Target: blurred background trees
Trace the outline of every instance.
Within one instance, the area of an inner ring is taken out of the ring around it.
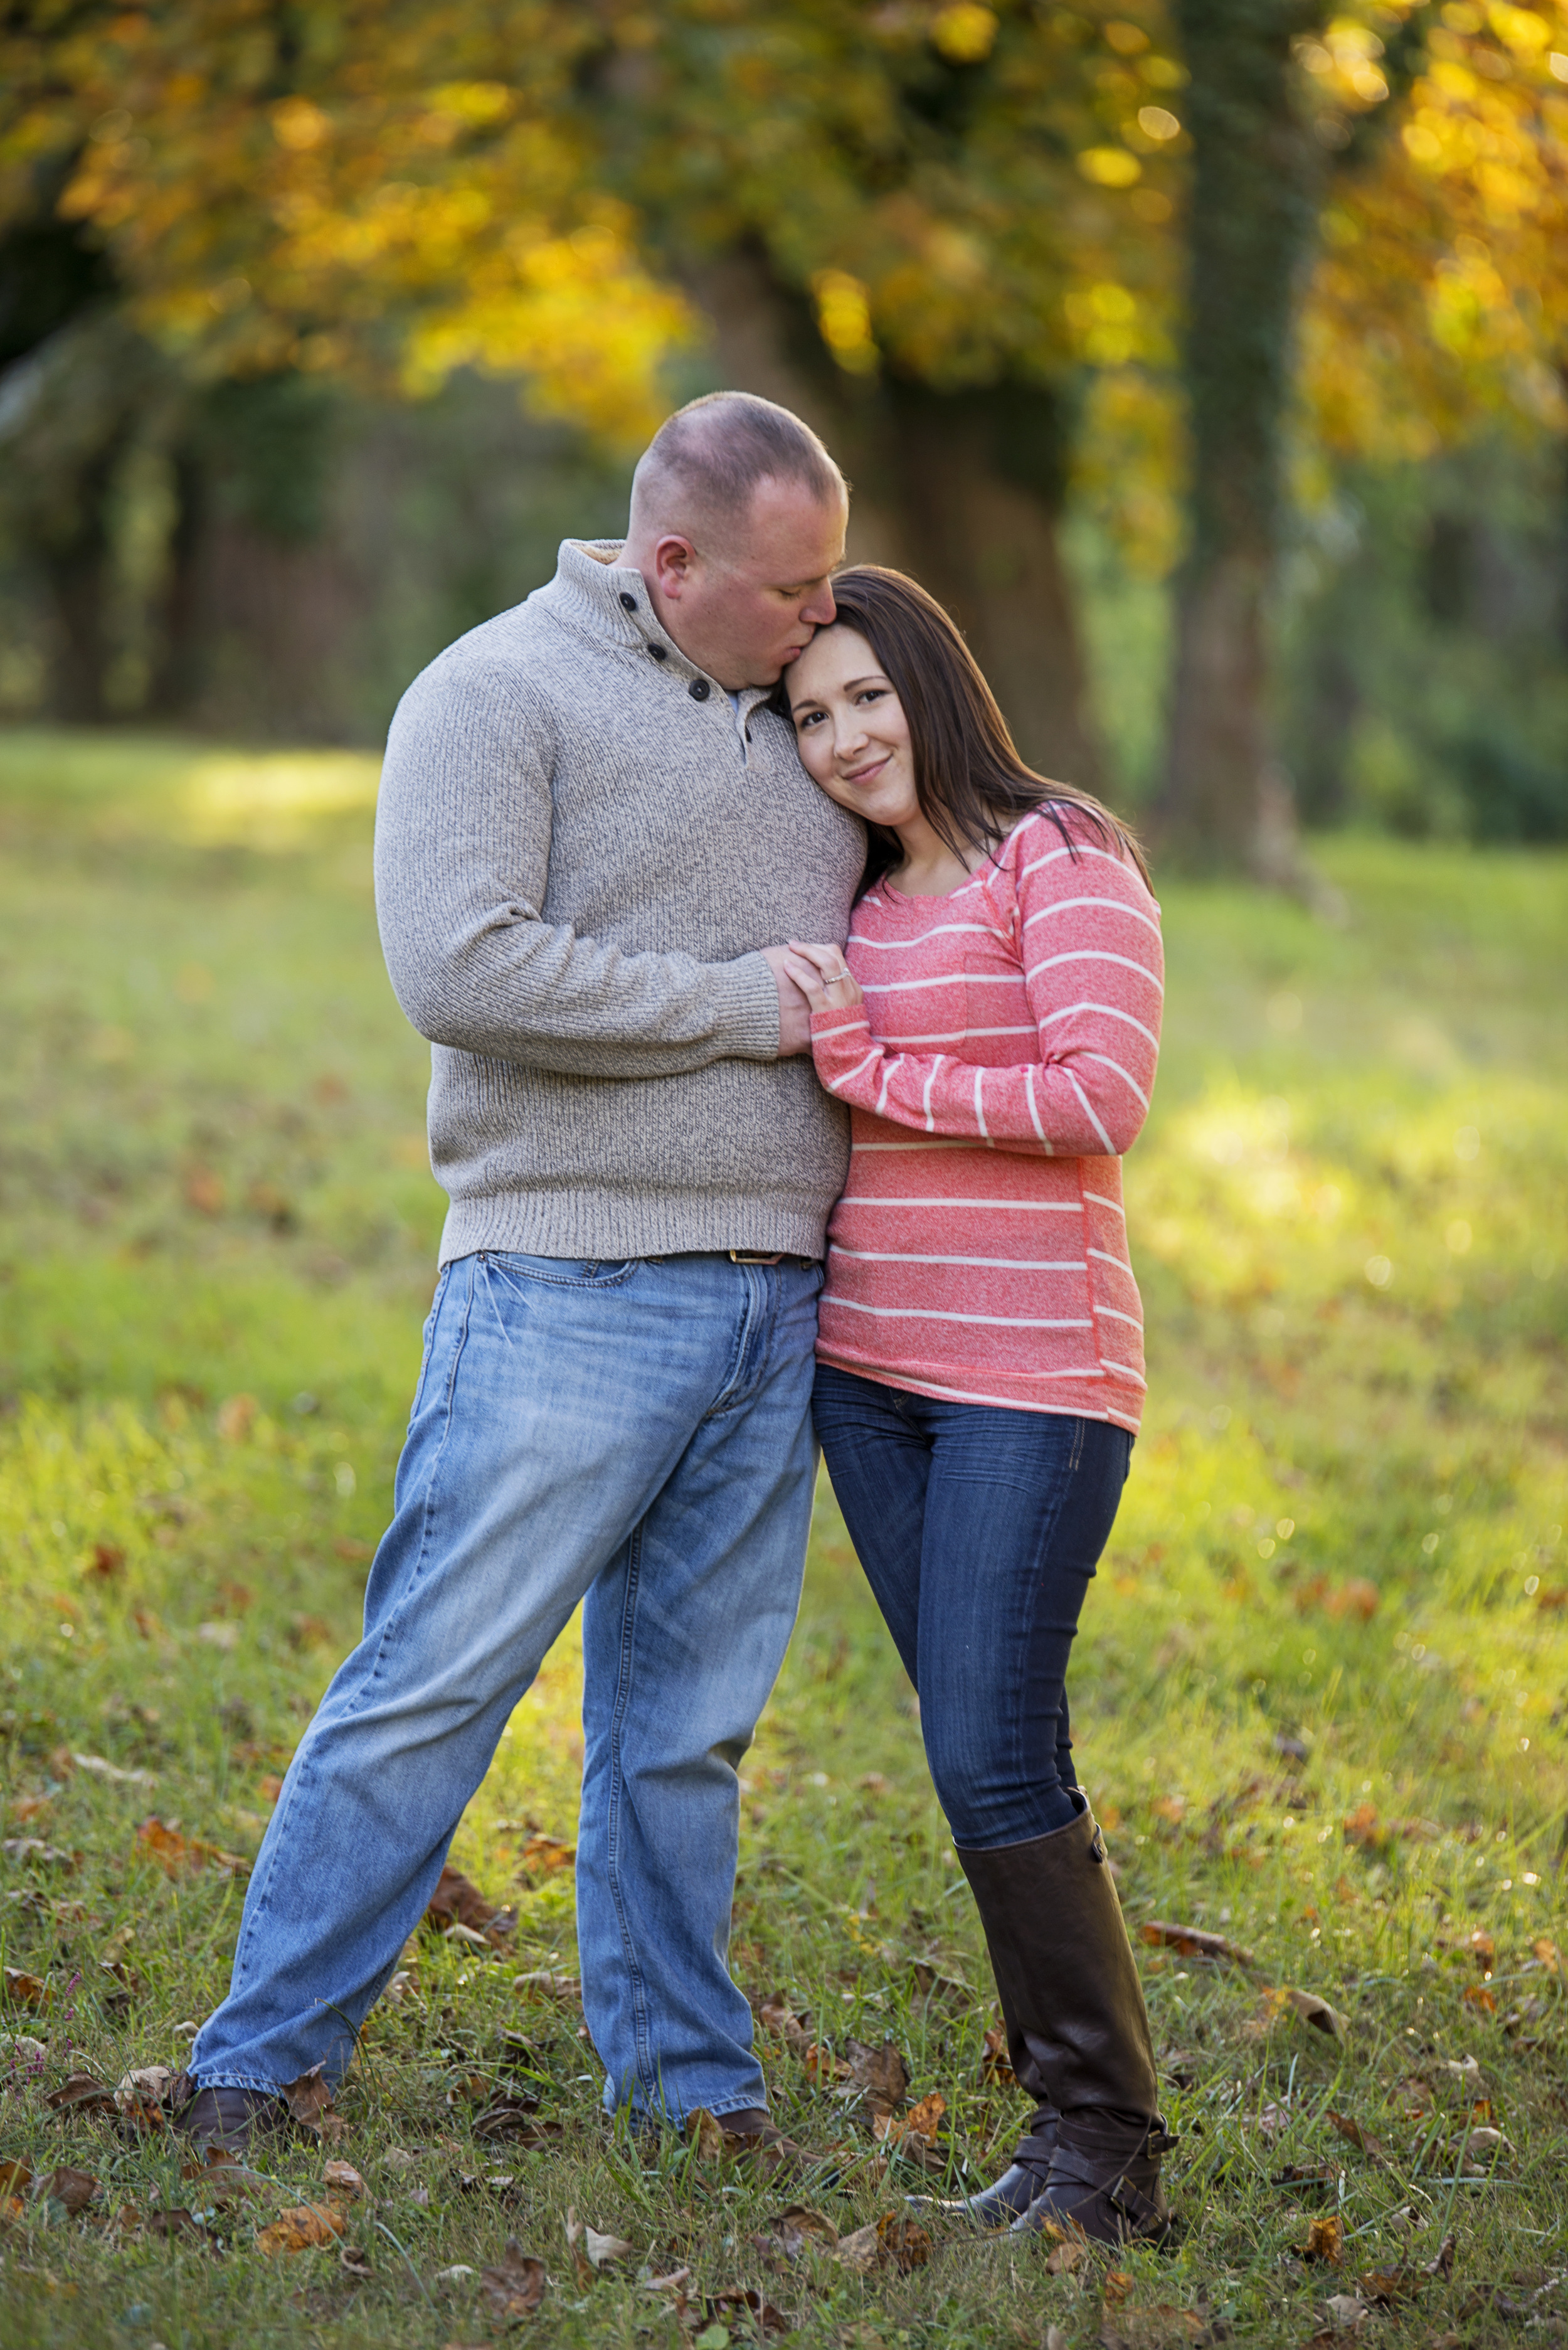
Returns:
[[[853,551],[909,567],[955,609],[1031,757],[1140,810],[1169,854],[1293,877],[1293,816],[1496,839],[1568,835],[1568,8],[1365,1],[1340,16],[1302,0],[1152,0],[1106,9],[1024,0],[501,0],[501,5],[178,0],[156,12],[37,0],[0,13],[0,710],[89,720],[156,718],[279,736],[375,740],[403,683],[441,643],[547,577],[559,536],[618,531],[629,458],[670,404],[720,381],[783,398],[818,423],[857,484]]]

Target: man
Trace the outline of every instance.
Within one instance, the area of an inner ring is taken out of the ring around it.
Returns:
[[[337,1674],[292,1763],[250,1883],[228,1996],[193,2044],[184,2128],[234,2145],[282,2116],[279,2091],[320,2063],[334,2081],[432,1891],[452,1835],[509,1716],[579,1600],[585,1599],[585,1772],[577,1872],[583,2000],[610,2108],[678,2125],[703,2106],[743,2138],[771,2134],[747,2005],[725,1962],[738,1833],[738,1765],[779,1668],[797,1608],[815,1463],[808,1407],[824,1228],[848,1159],[842,1113],[815,1084],[806,1005],[783,971],[787,938],[842,939],[865,847],[859,827],[809,783],[768,691],[834,608],[847,506],[843,477],[812,432],[771,402],[722,392],[672,416],[637,467],[626,546],[564,543],[554,581],[442,653],[403,697],[389,738],[378,819],[376,886],[383,946],[400,1004],[432,1045],[431,1162],[452,1201],[394,1508],[368,1582],[364,1640]]]

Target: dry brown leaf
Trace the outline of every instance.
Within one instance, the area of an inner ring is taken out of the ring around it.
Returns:
[[[566,2221],[566,2239],[580,2277],[585,2262],[589,2271],[593,2272],[636,2256],[635,2247],[626,2241],[597,2231],[590,2224],[579,2221],[574,2210],[568,2207]]]
[[[95,2176],[74,2168],[60,2167],[34,2179],[32,2193],[34,2201],[54,2200],[60,2203],[68,2216],[74,2217],[104,2194],[101,2184]]]
[[[1342,1833],[1345,1841],[1366,1849],[1376,1849],[1386,1841],[1386,1832],[1381,1829],[1378,1813],[1371,1804],[1363,1804],[1343,1820]]]
[[[722,2122],[705,2108],[696,2108],[689,2115],[685,2132],[700,2160],[714,2160],[722,2158],[725,2151],[725,2133]]]
[[[154,1860],[171,1878],[209,1866],[229,1876],[249,1875],[251,1861],[202,1840],[184,1836],[175,1825],[150,1816],[138,1826],[135,1842],[139,1852]]]
[[[519,1873],[531,1877],[545,1877],[575,1866],[576,1848],[559,1838],[538,1831],[529,1836],[519,1856]]]
[[[143,2223],[150,2233],[166,2241],[192,2243],[210,2249],[211,2239],[188,2209],[180,2208],[156,2210],[149,2214]]]
[[[874,2118],[873,2134],[879,2140],[895,2144],[912,2137],[929,2147],[935,2146],[940,2121],[947,2110],[946,2101],[940,2092],[932,2092],[919,2101],[907,2115],[877,2113]]]
[[[33,2172],[24,2160],[16,2158],[0,2159],[0,2198],[16,2198],[26,2193],[32,2184]]]
[[[974,2002],[974,1994],[971,1987],[961,1979],[945,1974],[927,1960],[915,1960],[911,1967],[914,1991],[929,2007],[934,2004],[947,2007],[957,2012],[967,2013]]]
[[[1122,2308],[1116,2312],[1115,2339],[1127,2345],[1128,2350],[1179,2350],[1179,2345],[1208,2343],[1211,2338],[1208,2323],[1199,2311],[1170,2304],[1158,2303],[1141,2308]],[[1108,2325],[1101,2333],[1102,2345],[1112,2329]]]
[[[732,2287],[703,2299],[702,2314],[709,2323],[732,2324],[740,2317],[763,2338],[788,2334],[792,2329],[791,2322],[753,2288]]]
[[[1498,2001],[1495,1993],[1485,1983],[1466,1986],[1461,1995],[1463,2002],[1485,2013],[1495,2014],[1498,2009]]]
[[[910,2219],[889,2213],[877,2220],[877,2230],[885,2255],[900,2272],[909,2273],[927,2263],[930,2260],[932,2246],[929,2233]]]
[[[1348,2033],[1348,2021],[1320,1995],[1290,1987],[1280,1987],[1265,1994],[1280,2014],[1286,2012],[1332,2038],[1343,2038]]]
[[[49,2005],[53,1995],[47,1981],[25,1970],[5,1967],[0,1972],[5,2003],[36,2011]]]
[[[294,2253],[335,2243],[344,2231],[346,2221],[344,2213],[332,2204],[305,2204],[284,2210],[275,2221],[257,2231],[255,2241],[257,2249],[265,2254]]]
[[[1303,2258],[1336,2266],[1342,2262],[1344,2243],[1344,2222],[1337,2213],[1311,2220],[1306,2244],[1303,2249]]]
[[[275,2191],[275,2182],[250,2170],[221,2147],[208,2145],[204,2160],[183,2163],[181,2173],[182,2182],[200,2182],[202,2189],[202,2201],[222,2209],[235,2201],[268,2195]]]
[[[1326,1595],[1323,1603],[1326,1613],[1333,1617],[1352,1616],[1363,1622],[1369,1621],[1378,1609],[1380,1596],[1377,1586],[1366,1578],[1354,1577]]]
[[[1087,2239],[1079,2232],[1052,2230],[1048,2232],[1059,2234],[1061,2240],[1054,2242],[1045,2264],[1047,2273],[1053,2275],[1068,2275],[1077,2270],[1088,2256],[1089,2249]]]
[[[812,2043],[805,2019],[794,2012],[785,1994],[776,1991],[756,2007],[757,2018],[765,2029],[784,2041],[796,2054],[805,2055]]]
[[[891,2038],[877,2048],[851,2039],[844,2043],[843,2060],[847,2067],[847,2076],[861,2089],[865,2105],[873,2115],[895,2113],[903,2103],[909,2088],[909,2073],[903,2058]]]
[[[988,2029],[984,2036],[981,2071],[982,2083],[1004,2086],[1016,2085],[1016,2077],[1011,2060],[1005,2027],[998,2026]]]
[[[323,2176],[325,2184],[334,2194],[356,2199],[365,2193],[364,2179],[355,2168],[345,2160],[335,2158],[326,2162]]]
[[[1110,2268],[1106,2273],[1103,2284],[1103,2300],[1105,2307],[1111,2310],[1119,2309],[1131,2293],[1135,2281],[1130,2272]]]
[[[296,2126],[312,2133],[327,2144],[337,2144],[347,2133],[347,2123],[334,2107],[331,2091],[326,2081],[324,2064],[319,2064],[295,2081],[284,2086],[280,2093]]]
[[[63,2084],[47,2096],[46,2103],[55,2112],[88,2117],[97,2115],[116,2113],[116,2103],[113,2092],[88,2073],[72,2073]]]
[[[544,2262],[524,2253],[515,2238],[508,2240],[501,2262],[481,2271],[481,2288],[494,2316],[505,2324],[534,2314],[542,2303],[547,2280]]]
[[[565,2003],[580,2003],[580,1980],[547,1970],[536,1970],[519,1973],[512,1979],[513,1994],[519,1997],[544,1997]]]
[[[876,2224],[860,2228],[839,2239],[836,2252],[836,2261],[855,2273],[868,2274],[880,2265],[883,2258],[883,2246]]]
[[[1560,1950],[1556,1942],[1542,1936],[1533,1940],[1532,1947],[1533,1956],[1551,1972],[1559,1973],[1563,1972],[1563,1963]]]
[[[1254,1954],[1223,1936],[1192,1926],[1165,1921],[1150,1920],[1138,1927],[1138,1939],[1148,1946],[1170,1948],[1182,1956],[1228,1961],[1250,1969],[1257,1964]]]
[[[807,2249],[818,2245],[836,2251],[840,2241],[836,2225],[826,2216],[807,2207],[790,2205],[772,2221],[768,2235],[759,2240],[794,2262]]]
[[[1495,1938],[1490,1933],[1479,1929],[1471,1932],[1467,1946],[1483,1978],[1490,1977],[1493,1970],[1496,1954]]]
[[[1369,2306],[1387,2307],[1413,2298],[1420,2288],[1420,2278],[1401,2266],[1364,2272],[1358,2280],[1359,2295]]]
[[[1386,2156],[1386,2148],[1353,2117],[1330,2109],[1324,2117],[1338,2133],[1374,2160],[1383,2160]]]
[[[260,1409],[258,1399],[249,1393],[239,1393],[225,1399],[219,1407],[215,1420],[217,1434],[226,1441],[242,1442],[249,1436]],[[198,1170],[188,1179],[186,1195],[192,1203],[209,1212],[216,1212],[223,1204],[223,1189],[217,1179]],[[205,1199],[197,1199],[195,1192],[198,1183],[204,1180],[213,1184],[216,1195],[211,1208]]]

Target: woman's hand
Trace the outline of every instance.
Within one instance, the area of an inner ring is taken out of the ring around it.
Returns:
[[[785,970],[805,996],[814,1014],[858,1006],[864,1002],[862,991],[847,967],[842,950],[834,946],[790,941]]]

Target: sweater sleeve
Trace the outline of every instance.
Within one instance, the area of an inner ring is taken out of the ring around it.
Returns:
[[[573,1076],[638,1079],[685,1074],[726,1057],[774,1060],[779,1045],[778,994],[772,970],[759,952],[712,964],[680,952],[628,952],[543,918],[552,831],[553,714],[504,673],[437,662],[404,695],[390,729],[376,822],[376,896],[382,945],[395,993],[410,1024],[431,1043]]]
[[[815,1015],[812,1050],[819,1079],[840,1099],[911,1129],[1026,1153],[1077,1157],[1120,1156],[1133,1144],[1147,1113],[1158,1054],[1164,974],[1158,909],[1133,867],[1080,839],[1072,856],[1049,821],[1036,821],[1018,846],[1017,931],[1025,989],[1038,1039],[1038,1057],[1017,1066],[980,1066],[957,1055],[901,1052],[877,1043],[863,1008]]]

